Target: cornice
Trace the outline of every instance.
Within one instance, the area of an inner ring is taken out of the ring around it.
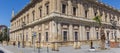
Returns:
[[[30,3],[29,3],[20,11],[10,20],[11,22],[20,16],[31,8],[34,7],[37,2],[38,2],[42,0],[32,0],[34,1],[30,1]]]
[[[11,22],[20,16],[31,8],[35,6],[36,3],[41,1],[43,0],[34,0],[28,4],[20,11],[10,20]],[[92,2],[102,7],[105,7],[110,10],[116,12],[120,14],[120,10],[118,10],[112,7],[101,2],[89,0],[86,0],[87,1]],[[85,1],[85,0],[84,0],[84,1]]]

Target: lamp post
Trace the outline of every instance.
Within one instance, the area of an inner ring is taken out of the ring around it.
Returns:
[[[25,22],[22,22],[22,26],[23,32],[22,44],[22,48],[26,47],[25,46],[24,43],[24,29],[23,29],[25,26]]]
[[[35,44],[36,32],[33,32],[33,41],[34,53],[35,51]]]

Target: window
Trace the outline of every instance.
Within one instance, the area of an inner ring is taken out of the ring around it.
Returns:
[[[89,32],[87,32],[87,40],[89,40]]]
[[[48,42],[48,32],[46,32],[46,42]]]
[[[26,35],[26,41],[28,41],[28,32]]]
[[[20,40],[18,35],[18,42]]]
[[[50,3],[46,4],[46,14],[49,14],[49,4]]]
[[[35,11],[32,12],[33,18],[33,22],[35,19]]]
[[[29,13],[27,16],[27,23],[29,23]]]
[[[39,43],[41,40],[41,33],[39,33]]]
[[[89,10],[85,10],[85,16],[87,19],[88,15],[87,17],[88,11]]]
[[[99,34],[100,33],[96,32],[97,39],[99,39]]]
[[[64,4],[62,4],[62,13],[66,13],[66,5]]]
[[[66,41],[67,41],[67,31],[63,31],[63,40]]]
[[[78,41],[78,32],[75,32],[75,41]]]
[[[22,22],[26,22],[26,16],[24,16],[24,21]]]
[[[76,16],[76,7],[73,7],[73,15]]]
[[[40,17],[42,17],[42,7],[39,8]]]
[[[112,31],[111,35],[112,33],[112,40],[114,37],[114,35]]]
[[[107,22],[107,13],[105,16],[105,22]]]
[[[95,11],[94,16],[97,16],[97,12],[96,13]]]

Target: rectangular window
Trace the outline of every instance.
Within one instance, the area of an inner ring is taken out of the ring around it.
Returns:
[[[49,4],[47,4],[46,7],[46,14],[49,14]]]
[[[29,13],[27,16],[27,23],[29,23]]]
[[[99,39],[99,33],[97,32],[96,31],[97,39]]]
[[[62,4],[62,13],[66,13],[66,5],[64,4]]]
[[[97,12],[96,13],[95,11],[94,16],[97,16]]]
[[[87,40],[89,40],[89,32],[87,32]]]
[[[32,12],[33,20],[34,22],[35,19],[35,11]]]
[[[41,33],[39,33],[39,42],[41,42]]]
[[[24,21],[22,22],[26,23],[26,16],[24,16]]]
[[[73,15],[76,16],[76,7],[73,7]]]
[[[87,16],[88,12],[89,11],[85,10],[85,18],[89,17]]]
[[[75,41],[78,41],[78,32],[75,32]]]
[[[66,41],[67,41],[67,31],[63,31],[63,40]]]
[[[107,13],[105,16],[105,22],[107,22]]]
[[[40,17],[42,17],[42,7],[39,8]]]
[[[34,42],[34,36],[32,36],[32,45]]]
[[[46,42],[48,42],[48,32],[46,32]]]
[[[112,32],[112,40],[114,36]]]
[[[26,36],[26,41],[28,41],[28,33]]]

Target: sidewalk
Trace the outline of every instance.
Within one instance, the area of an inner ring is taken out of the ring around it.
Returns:
[[[120,48],[113,48],[109,50],[96,50],[95,52],[91,52],[87,50],[90,48],[83,46],[85,48],[77,49],[73,49],[75,48],[68,46],[70,47],[61,47],[60,46],[59,51],[53,51],[49,48],[48,47],[49,50],[46,49],[48,48],[42,48],[40,49],[40,53],[120,53]],[[1,47],[13,52],[13,53],[38,53],[38,49],[36,47],[35,52],[34,51],[34,49],[32,48],[19,48],[15,46],[15,47],[11,45],[7,46],[4,46],[0,45],[0,47]]]

